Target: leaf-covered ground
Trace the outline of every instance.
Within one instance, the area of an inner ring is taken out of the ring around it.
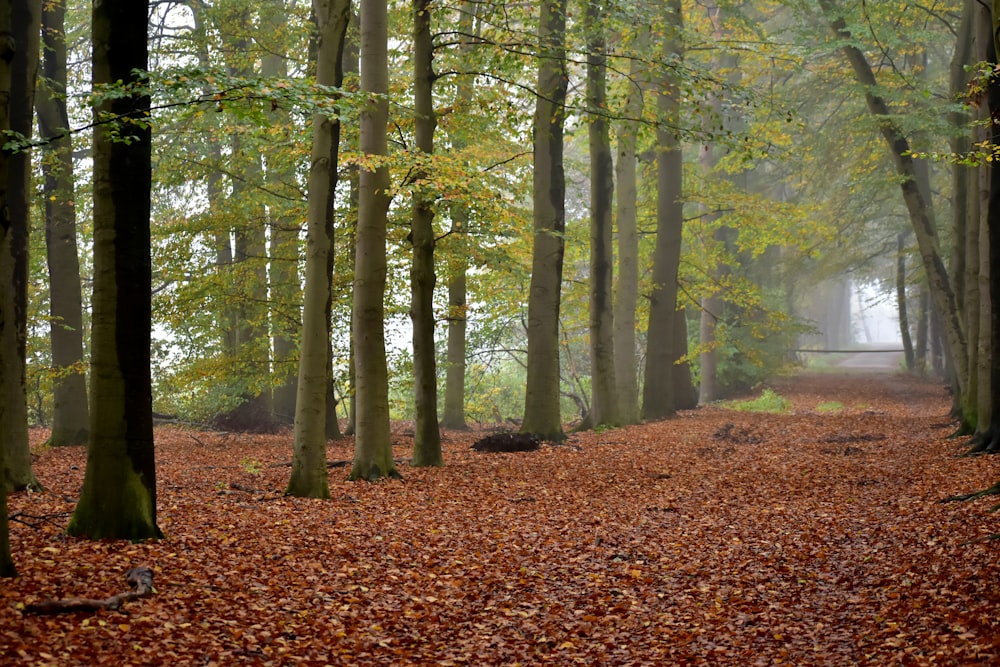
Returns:
[[[1000,459],[958,457],[960,443],[949,439],[949,399],[939,384],[898,376],[804,376],[775,385],[795,406],[790,414],[753,414],[711,406],[660,423],[574,436],[566,445],[517,454],[480,454],[469,450],[479,433],[447,433],[444,469],[400,469],[406,479],[376,484],[347,482],[347,468],[331,468],[332,501],[285,498],[291,436],[241,436],[166,429],[158,431],[159,519],[167,539],[145,545],[68,539],[62,534],[82,479],[85,455],[80,449],[39,451],[35,469],[49,493],[11,497],[12,539],[21,578],[0,582],[0,663],[23,665],[172,664],[349,665],[852,665],[986,665],[1000,662],[998,543],[987,538],[1000,530],[994,499],[942,504],[941,497],[988,487],[1000,479]],[[106,597],[125,590],[123,572],[140,564],[154,568],[157,593],[114,612],[42,616],[22,615],[19,605],[56,597]],[[329,460],[350,459],[352,442],[330,444]],[[402,425],[396,437],[399,458],[408,456],[408,438]]]

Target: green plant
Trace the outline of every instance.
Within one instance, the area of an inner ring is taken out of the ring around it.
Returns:
[[[770,388],[765,388],[757,398],[741,401],[731,401],[724,403],[724,406],[734,410],[748,412],[781,413],[788,412],[792,407],[791,402],[780,395]]]
[[[253,458],[248,457],[241,460],[240,464],[244,471],[251,475],[258,476],[262,471],[264,466],[262,462]]]
[[[816,411],[820,413],[836,413],[841,412],[844,408],[844,404],[834,401],[832,402],[825,402],[821,403],[816,406]]]

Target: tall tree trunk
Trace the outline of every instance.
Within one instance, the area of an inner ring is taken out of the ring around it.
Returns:
[[[353,258],[356,254],[357,227],[360,195],[360,170],[357,164],[352,162],[347,168],[348,188],[349,192],[348,199],[349,204],[345,222],[345,234],[344,253]],[[349,325],[348,362],[346,383],[347,387],[347,420],[344,430],[344,435],[354,435],[356,428],[356,393],[355,348],[353,327]],[[357,30],[349,30],[345,43],[344,66],[345,77],[350,77],[354,83],[353,90],[357,90],[360,72],[360,38]],[[340,284],[353,285],[354,276],[353,267],[341,273]],[[349,25],[360,25],[359,15],[352,10]],[[332,437],[331,416],[328,412],[328,437]],[[331,366],[334,355],[332,336],[330,352]],[[353,302],[349,305],[353,310]]]
[[[538,40],[539,50],[539,69],[533,128],[534,139],[533,176],[533,230],[532,268],[528,300],[527,347],[527,373],[524,416],[521,431],[543,439],[557,441],[564,439],[560,406],[559,322],[565,222],[565,178],[563,166],[563,130],[565,115],[564,105],[568,84],[565,58],[566,0],[543,0],[540,4]]]
[[[6,133],[11,127],[10,115],[13,71],[13,63],[18,46],[13,37],[12,22],[12,0],[0,0],[0,134]],[[16,367],[12,361],[17,352],[15,317],[15,287],[12,274],[5,272],[0,276],[0,373],[7,374],[15,371]],[[11,555],[7,509],[7,495],[8,491],[5,447],[0,446],[0,577],[11,577],[17,574]],[[5,259],[11,253],[13,230],[10,214],[8,180],[10,169],[11,155],[6,151],[0,151],[0,252]],[[7,401],[0,401],[0,425],[7,421]]]
[[[978,165],[968,180],[970,221],[968,228],[976,231],[968,234],[967,248],[970,255],[976,255],[977,259],[967,261],[978,266],[977,274],[966,281],[968,288],[972,282],[978,285],[978,298],[967,294],[967,305],[970,298],[976,298],[978,315],[978,340],[976,357],[977,373],[976,429],[972,439],[973,446],[988,444],[992,421],[992,364],[993,356],[991,331],[992,313],[990,278],[989,198],[992,163]],[[973,52],[971,57],[974,62],[987,62],[994,37],[990,7],[977,2],[972,19]],[[989,104],[976,106],[972,140],[972,145],[981,145],[990,138],[987,128],[991,110]]]
[[[658,115],[657,138],[657,229],[652,272],[653,285],[651,289],[643,399],[643,414],[646,419],[660,419],[671,415],[677,410],[677,392],[674,383],[677,345],[674,338],[678,331],[676,319],[681,316],[677,308],[678,278],[683,222],[682,181],[682,151],[676,129],[679,119],[680,93],[676,74],[672,68],[665,66],[660,78],[657,100]],[[665,62],[672,63],[681,57],[682,12],[679,0],[666,0],[664,10],[666,23],[661,49]]]
[[[355,452],[350,478],[371,480],[398,476],[393,459],[389,419],[388,380],[384,326],[384,299],[387,269],[386,244],[390,178],[388,167],[377,162],[387,154],[388,90],[388,21],[386,0],[362,1],[360,15],[361,41],[361,91],[372,94],[360,117],[360,151],[366,160],[377,164],[365,166],[360,171],[358,223],[354,280],[352,327],[355,345],[356,413]]]
[[[470,219],[468,207],[460,203],[454,203],[451,208],[452,224],[449,237],[448,286],[447,355],[444,408],[441,425],[446,428],[463,430],[467,428],[465,410],[466,347],[467,322],[468,223]],[[457,21],[460,38],[459,52],[467,56],[474,47],[472,43],[479,3],[466,1],[461,4]],[[472,99],[472,85],[470,77],[463,77],[456,85],[456,106],[467,107]],[[456,137],[451,140],[457,152],[467,146],[464,138]]]
[[[299,224],[290,214],[284,198],[295,199],[295,171],[279,141],[279,146],[264,147],[265,177],[269,190],[282,196],[272,198],[268,205],[268,219],[270,234],[270,247],[268,255],[268,273],[270,321],[273,355],[273,371],[272,410],[276,422],[289,423],[294,422],[297,378],[297,350],[295,341],[301,328],[301,304],[302,298],[298,268],[299,244]],[[261,5],[260,21],[262,28],[254,37],[265,54],[261,59],[261,73],[265,78],[279,81],[288,78],[287,40],[288,36],[287,11],[285,0],[268,0]],[[288,126],[291,122],[287,111],[279,104],[268,113],[271,122],[277,126]]]
[[[637,195],[637,166],[636,146],[640,120],[643,113],[645,92],[648,87],[647,72],[641,58],[633,58],[630,63],[628,82],[629,90],[618,135],[616,174],[618,186],[616,205],[618,258],[613,315],[614,331],[613,335],[616,388],[622,422],[631,424],[640,422],[640,408],[638,394],[638,371],[636,335],[639,273],[638,260]],[[648,50],[649,28],[641,25],[635,39],[634,52],[644,53]]]
[[[13,489],[42,488],[32,470],[27,427],[27,404],[25,386],[25,367],[27,332],[28,239],[30,221],[31,179],[31,153],[26,149],[10,154],[7,187],[7,202],[11,223],[9,251],[0,255],[0,269],[14,288],[13,334],[16,351],[4,360],[4,371],[0,376],[0,388],[6,404],[0,423],[1,447],[5,448],[8,482]],[[41,4],[40,0],[15,0],[12,12],[13,38],[17,46],[12,63],[12,76],[9,103],[10,130],[25,136],[32,135],[33,104],[38,63]]]
[[[332,218],[334,186],[339,160],[340,123],[338,118],[316,113],[313,118],[313,134],[309,178],[306,278],[295,413],[293,467],[286,494],[303,497],[326,498],[330,496],[326,463],[326,413],[335,407],[328,399],[329,318],[328,313],[331,291],[328,262],[333,249],[328,233],[328,223]],[[318,46],[316,80],[319,85],[337,87],[342,84],[342,58],[351,0],[313,0],[313,11],[318,33]]]
[[[973,452],[984,451],[995,452],[1000,451],[1000,393],[994,390],[1000,386],[1000,363],[996,363],[1000,349],[1000,277],[1000,170],[994,161],[989,166],[989,196],[987,209],[989,246],[989,290],[991,306],[990,319],[990,348],[993,362],[990,367],[991,384],[990,427],[982,439],[972,448]],[[989,81],[987,96],[990,115],[990,144],[995,151],[1000,144],[1000,82],[993,76]],[[995,67],[998,62],[1000,32],[1000,0],[993,0],[991,22],[993,39],[988,42],[988,62]]]
[[[53,383],[53,422],[48,444],[52,446],[86,445],[89,437],[89,412],[85,370],[83,364],[83,328],[80,265],[77,247],[72,149],[65,97],[67,78],[67,50],[64,25],[66,10],[65,0],[48,3],[42,13],[43,61],[39,92],[35,104],[40,136],[48,142],[49,157],[40,161],[44,179],[42,190],[45,207],[45,231],[50,297],[50,334],[53,370],[56,376]]]
[[[412,206],[411,238],[413,249],[411,272],[411,309],[415,402],[415,432],[411,466],[438,466],[443,464],[437,409],[437,382],[434,334],[433,294],[435,283],[434,255],[435,239],[433,224],[434,214],[432,197],[426,191],[422,182],[430,176],[424,168],[418,168],[414,174]],[[431,0],[413,0],[414,70],[414,110],[415,144],[417,151],[428,157],[432,153],[436,120],[433,104],[433,44],[431,32]]]
[[[948,347],[947,351],[955,367],[957,384],[960,392],[964,392],[968,381],[968,355],[961,315],[939,246],[932,204],[925,197],[919,186],[915,162],[910,153],[910,144],[902,129],[893,119],[893,114],[884,98],[877,94],[877,82],[870,64],[862,51],[852,44],[852,36],[842,16],[836,16],[832,0],[820,0],[820,6],[827,13],[833,33],[844,43],[841,48],[863,91],[869,111],[877,119],[882,133],[893,157],[903,196],[916,237],[933,304],[940,316]]]
[[[588,0],[585,18],[585,31],[587,35],[587,99],[589,118],[588,126],[590,161],[590,286],[589,321],[592,395],[590,421],[593,426],[603,425],[620,426],[621,421],[617,394],[613,336],[613,215],[613,164],[608,121],[606,39],[604,35],[604,21],[606,17],[602,0]]]
[[[150,217],[151,163],[151,129],[147,123],[150,99],[139,92],[99,103],[95,108],[95,118],[129,118],[135,122],[118,124],[119,138],[99,127],[94,131],[93,160],[94,271],[91,391],[91,438],[83,487],[67,531],[72,535],[102,538],[140,540],[162,536],[156,522],[156,490],[150,366],[151,296]],[[147,65],[147,3],[130,0],[105,0],[92,6],[94,88],[120,81],[132,86],[143,81]]]

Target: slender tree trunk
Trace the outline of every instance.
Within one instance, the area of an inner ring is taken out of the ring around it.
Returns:
[[[95,117],[128,117],[137,122],[119,124],[120,137],[113,137],[103,128],[95,129],[93,150],[94,226],[94,273],[91,392],[91,438],[83,487],[67,531],[72,535],[100,538],[140,540],[162,536],[156,522],[156,482],[153,435],[150,361],[151,297],[150,219],[151,163],[151,129],[145,122],[149,112],[150,97],[135,93],[96,105]],[[93,78],[95,87],[120,81],[136,85],[147,68],[147,3],[130,0],[104,0],[93,5]]]
[[[339,157],[340,122],[337,118],[317,113],[313,118],[313,134],[309,178],[308,219],[305,294],[300,348],[294,435],[294,452],[292,472],[285,494],[304,497],[326,498],[330,496],[326,463],[326,412],[335,408],[327,396],[329,372],[329,326],[328,307],[331,292],[328,261],[333,249],[328,233],[328,221],[332,220],[333,196]],[[319,85],[338,87],[342,82],[342,58],[351,0],[314,0],[313,9],[318,35],[318,47],[316,80]]]
[[[414,175],[412,205],[411,239],[413,248],[411,271],[411,310],[415,400],[415,432],[411,466],[438,466],[443,464],[437,409],[437,385],[434,331],[433,293],[436,279],[434,265],[435,238],[433,224],[434,214],[432,197],[426,193],[422,182],[430,176],[424,168],[418,168]],[[414,72],[414,120],[416,149],[426,157],[433,153],[436,117],[433,105],[433,44],[431,32],[431,0],[413,0]]]
[[[603,22],[606,17],[601,0],[588,0],[585,18],[587,38],[587,98],[589,115],[590,185],[590,314],[589,320],[592,394],[590,420],[594,427],[604,424],[614,426],[621,424],[616,382],[613,334],[613,215],[613,164],[608,122],[606,41]]]
[[[352,163],[347,168],[349,206],[345,220],[344,251],[351,257],[356,256],[356,245],[360,190],[360,171],[357,163]],[[356,404],[355,345],[353,327],[349,326],[347,385],[347,421],[344,431],[344,435],[354,435],[356,428]],[[358,31],[351,29],[348,33],[345,44],[344,65],[345,78],[350,77],[355,83],[353,88],[356,92],[360,73],[360,45]],[[342,272],[339,284],[354,285],[353,265],[349,270]],[[358,14],[352,10],[349,24],[357,26],[360,22]],[[331,338],[330,358],[332,363],[334,352]],[[328,428],[328,438],[332,431]],[[353,310],[353,302],[349,305]]]
[[[447,357],[444,409],[441,425],[446,428],[463,430],[467,429],[465,408],[466,345],[467,323],[468,224],[470,219],[468,207],[457,202],[451,209],[452,226],[449,238],[448,284]],[[461,37],[459,49],[463,55],[469,54],[474,47],[470,39],[476,28],[476,19],[479,3],[466,1],[461,4],[457,21],[459,33],[470,37]],[[456,106],[463,107],[468,106],[472,99],[472,84],[469,77],[463,77],[456,85]],[[459,136],[452,139],[456,151],[464,149],[467,143]]]
[[[652,272],[653,286],[651,291],[643,399],[643,414],[646,419],[659,419],[672,415],[677,409],[677,388],[674,383],[677,346],[674,338],[678,331],[676,320],[680,315],[677,308],[678,278],[683,222],[682,181],[682,154],[680,141],[675,129],[679,120],[680,93],[674,70],[666,67],[661,75],[657,101],[658,114],[657,141],[657,230]],[[666,27],[661,48],[665,62],[670,62],[680,58],[682,51],[681,44],[682,14],[679,0],[667,0],[665,4]]]
[[[918,184],[915,162],[910,153],[909,141],[899,125],[893,120],[894,116],[885,99],[877,94],[878,86],[870,64],[862,51],[852,44],[852,36],[843,18],[835,15],[835,10],[831,0],[820,0],[820,6],[828,15],[833,33],[844,42],[842,50],[863,90],[870,113],[879,120],[880,128],[893,157],[903,196],[916,237],[934,307],[940,315],[948,346],[948,353],[954,364],[959,392],[964,392],[968,381],[968,357],[965,334],[955,295],[940,251],[932,205],[927,201]]]
[[[628,92],[618,137],[616,173],[618,188],[616,207],[618,260],[613,314],[614,330],[615,379],[622,422],[631,424],[640,422],[640,408],[638,396],[638,371],[636,335],[639,273],[639,260],[637,217],[637,163],[636,148],[639,126],[644,106],[644,94],[648,87],[647,72],[641,58],[635,58],[630,61]],[[638,54],[648,51],[649,31],[646,26],[639,26],[634,49]]]
[[[524,417],[521,430],[542,439],[560,441],[564,438],[561,420],[560,399],[559,328],[565,221],[565,178],[563,164],[563,128],[565,116],[564,103],[568,84],[565,59],[566,0],[543,0],[540,5],[538,41],[539,45],[539,68],[536,103],[533,124],[534,141],[533,176],[533,229],[532,269],[528,300],[527,347],[527,374]]]
[[[907,302],[907,270],[906,259],[907,255],[906,244],[907,232],[899,232],[897,236],[896,277],[897,310],[901,339],[904,351],[905,368],[912,373],[916,367],[915,354],[910,329]]]
[[[270,249],[268,254],[269,314],[273,353],[273,372],[272,409],[276,423],[290,423],[294,421],[297,387],[297,354],[296,339],[301,329],[301,311],[302,293],[298,269],[299,243],[299,224],[291,215],[282,198],[273,197],[268,205],[268,218],[270,233]],[[268,0],[261,5],[260,18],[262,29],[254,37],[266,55],[261,58],[261,73],[266,78],[278,81],[288,78],[287,38],[288,31],[286,0]],[[296,178],[294,167],[285,155],[286,149],[280,145],[264,147],[265,177],[269,189],[291,199],[297,197],[293,187]],[[279,104],[267,114],[275,126],[288,126],[290,122],[288,111]]]
[[[66,8],[65,0],[48,3],[42,14],[43,59],[39,93],[35,101],[40,136],[48,142],[49,156],[42,160],[43,185],[42,192],[45,205],[45,230],[50,297],[50,334],[53,370],[56,376],[53,383],[53,423],[48,444],[52,446],[86,445],[89,437],[89,413],[85,371],[83,363],[83,326],[80,269],[77,247],[72,149],[65,98],[67,75],[67,52],[64,23]]]
[[[355,452],[350,478],[370,480],[398,476],[393,459],[389,419],[388,380],[384,330],[384,299],[387,269],[386,244],[390,178],[388,167],[378,163],[379,157],[387,155],[388,89],[388,27],[387,4],[386,0],[369,0],[361,4],[360,20],[361,34],[361,91],[372,95],[360,117],[360,151],[367,162],[376,162],[361,168],[353,302],[353,332],[355,344],[356,412]]]
[[[13,70],[13,63],[18,46],[13,37],[12,23],[13,17],[12,0],[0,0],[0,133],[6,133],[11,127],[11,101]],[[16,353],[15,298],[15,287],[12,274],[0,273],[0,373],[6,374],[16,371],[16,366],[10,362]],[[7,503],[8,490],[6,460],[6,448],[0,445],[0,577],[11,577],[17,575],[10,548]],[[11,251],[13,231],[9,203],[9,178],[11,155],[6,151],[0,151],[0,253],[5,259],[0,265],[8,263],[7,258]],[[7,421],[7,401],[0,401],[0,425]]]
[[[919,306],[915,338],[915,370],[920,375],[924,375],[927,370],[929,319],[929,295],[926,284],[922,284],[920,289],[918,302]]]
[[[992,163],[986,163],[978,166],[968,180],[970,221],[969,228],[978,231],[969,234],[967,247],[970,254],[977,254],[977,260],[970,261],[978,266],[977,275],[967,282],[967,288],[972,281],[978,285],[978,339],[976,359],[977,377],[976,429],[972,441],[973,446],[989,444],[992,419],[992,365],[993,357],[991,329],[992,321],[990,262],[990,231],[989,204]],[[972,19],[973,52],[971,58],[976,62],[988,62],[993,36],[993,26],[990,7],[977,3]],[[980,144],[989,140],[988,121],[991,112],[990,105],[980,104],[975,110],[975,121],[971,143]],[[973,296],[967,296],[967,302]]]

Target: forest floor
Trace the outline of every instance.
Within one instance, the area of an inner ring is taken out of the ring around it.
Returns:
[[[346,481],[348,467],[331,467],[331,501],[284,498],[292,436],[249,436],[163,428],[156,432],[161,541],[139,544],[68,539],[63,533],[84,473],[85,451],[38,449],[34,468],[48,492],[11,496],[12,543],[21,577],[0,582],[0,664],[7,665],[697,665],[994,665],[1000,663],[1000,540],[1000,515],[989,512],[999,499],[941,503],[946,496],[984,489],[1000,479],[1000,457],[961,458],[964,446],[950,435],[949,399],[941,384],[895,374],[799,375],[772,385],[793,406],[785,414],[759,414],[714,405],[651,424],[572,436],[568,443],[528,453],[490,454],[469,451],[482,432],[446,432],[443,469],[399,468],[405,479],[371,484]],[[126,604],[121,611],[40,616],[22,613],[24,604],[65,597],[101,598],[125,591],[124,571],[145,565],[154,569],[156,595]],[[350,460],[352,441],[330,443],[328,460]],[[409,438],[399,425],[396,456],[408,457]]]

